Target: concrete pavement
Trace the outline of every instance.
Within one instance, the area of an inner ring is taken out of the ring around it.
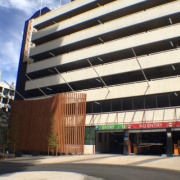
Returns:
[[[143,167],[158,168],[179,171],[180,171],[180,156],[173,157],[159,156],[148,156],[134,155],[130,155],[126,156],[113,154],[97,154],[95,155],[82,155],[68,156],[50,157],[47,156],[43,159],[39,159],[34,163],[39,164],[63,163],[67,163],[94,164],[98,164],[117,165],[138,166]]]
[[[49,156],[40,156],[34,157],[30,156],[26,156],[19,158],[2,160],[5,162],[20,163],[31,163],[35,165],[52,164],[89,164],[112,165],[120,165],[131,166],[142,167],[155,168],[166,169],[180,172],[180,156],[173,157],[159,156],[150,156],[130,155],[126,156],[114,154],[98,154],[94,155],[79,155],[59,156],[55,157]],[[89,177],[85,175],[81,174],[62,172],[64,173],[56,172],[57,171],[51,172],[46,172],[48,171],[40,172],[42,171],[38,172],[26,172],[9,174],[8,176],[0,176],[0,180],[2,179],[7,180],[17,180],[15,179],[22,180],[51,180],[49,179],[57,180],[55,179],[61,180],[65,180],[63,179],[70,180],[94,180],[98,178]]]
[[[1,180],[101,180],[101,178],[96,178],[88,176],[81,174],[65,172],[59,172],[55,171],[51,172],[45,171],[38,171],[36,172],[20,172],[16,173],[8,174],[1,176],[0,177]]]

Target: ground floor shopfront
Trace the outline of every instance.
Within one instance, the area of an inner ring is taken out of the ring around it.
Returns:
[[[86,137],[85,144],[91,143],[92,145],[94,143],[93,153],[113,153],[122,154],[126,155],[131,154],[158,155],[166,154],[169,156],[176,155],[180,155],[180,122],[172,123],[165,122],[167,123],[146,123],[142,124],[120,125],[102,125],[91,127],[86,127]],[[94,142],[93,140],[93,131],[94,132]],[[90,141],[87,140],[89,137]]]

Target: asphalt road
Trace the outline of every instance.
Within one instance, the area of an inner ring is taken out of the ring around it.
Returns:
[[[156,180],[154,179],[161,180],[179,180],[180,178],[180,172],[172,171],[157,169],[144,168],[129,166],[125,166],[105,165],[83,164],[69,164],[65,163],[61,164],[46,164],[20,163],[4,162],[0,162],[0,175],[10,173],[16,172],[39,171],[59,171],[74,172],[84,174],[91,176],[102,178],[108,180]]]

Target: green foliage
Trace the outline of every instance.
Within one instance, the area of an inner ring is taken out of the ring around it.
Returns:
[[[56,132],[52,132],[49,137],[48,140],[48,142],[50,149],[56,149],[58,145],[58,138],[56,134],[54,133]]]
[[[55,131],[55,120],[54,115],[51,119],[51,128],[50,133],[48,137],[48,144],[51,150],[52,148],[53,150],[57,148],[58,146],[58,137]]]
[[[9,123],[9,121],[10,113],[2,110],[1,108],[0,110],[0,127],[7,127]]]
[[[9,122],[9,116],[10,116],[9,112],[3,111],[1,108],[0,111],[0,149],[4,148],[3,147],[3,146],[7,146],[7,141],[8,143],[7,137]]]
[[[2,146],[7,144],[7,139],[8,127],[3,126],[1,127],[0,128],[0,147],[2,147]]]
[[[18,116],[14,116],[16,117],[13,117],[12,121],[10,122],[10,126],[8,132],[8,140],[9,144],[14,151],[16,150],[16,147],[19,141],[20,131],[19,132],[20,128],[19,127]]]

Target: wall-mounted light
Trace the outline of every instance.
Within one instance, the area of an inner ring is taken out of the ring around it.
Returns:
[[[172,19],[170,17],[169,20],[170,24],[173,24]]]
[[[55,55],[52,53],[50,52],[48,53],[54,57]]]
[[[174,45],[172,41],[170,41],[171,46],[174,47]]]
[[[55,72],[49,69],[48,70],[49,72],[53,73]]]
[[[100,105],[100,103],[98,102],[93,102],[96,104]]]
[[[104,61],[100,58],[97,59],[100,60],[102,62]]]
[[[46,88],[46,89],[52,91],[52,89],[47,87]]]
[[[104,43],[103,39],[99,37],[98,39],[103,43]]]
[[[99,20],[96,20],[101,24],[103,23]]]
[[[174,94],[175,96],[179,96],[178,95],[175,91]]]
[[[97,79],[96,80],[96,81],[101,82],[101,80]]]
[[[172,65],[172,69],[175,71],[176,70],[174,66],[175,65]]]

